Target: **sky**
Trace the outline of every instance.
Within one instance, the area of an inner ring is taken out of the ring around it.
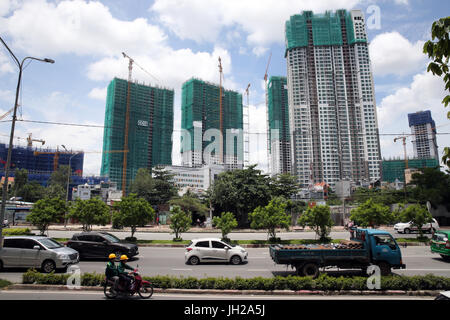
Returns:
[[[369,50],[374,78],[379,130],[381,134],[410,133],[407,114],[430,109],[439,133],[450,133],[450,121],[445,117],[448,111],[441,102],[445,94],[443,79],[426,72],[428,58],[422,51],[423,44],[431,38],[431,23],[450,14],[450,2],[446,0],[206,0],[108,0],[96,1],[74,0],[0,0],[0,35],[20,61],[27,56],[54,59],[55,63],[51,64],[34,61],[25,65],[19,99],[18,121],[16,126],[14,144],[25,146],[27,134],[32,133],[33,138],[45,140],[47,147],[85,151],[84,175],[100,175],[107,85],[115,77],[128,79],[128,60],[121,55],[123,51],[135,60],[132,78],[142,83],[173,89],[175,93],[172,164],[180,165],[181,87],[183,82],[193,77],[219,84],[218,56],[222,61],[225,88],[242,92],[244,103],[249,99],[250,147],[250,161],[265,171],[268,163],[267,149],[264,74],[268,64],[268,76],[286,76],[284,25],[290,16],[306,10],[322,13],[326,10],[347,9],[359,9],[364,12],[368,26]],[[4,46],[0,42],[0,117],[13,107],[19,70]],[[394,143],[394,136],[380,135],[382,158],[403,158],[403,147],[400,141]],[[11,125],[9,113],[0,123],[0,143],[8,143]],[[440,134],[437,138],[440,155],[445,146],[450,146],[450,135]],[[28,121],[80,124],[85,126],[69,126],[39,123]],[[409,157],[413,155],[412,138],[407,138],[407,150]],[[248,98],[244,93],[249,83],[250,87]]]

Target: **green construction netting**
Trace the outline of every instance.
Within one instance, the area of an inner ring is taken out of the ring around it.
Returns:
[[[404,172],[406,164],[404,160],[382,160],[382,171],[383,181],[391,182],[395,182],[396,178],[400,181],[404,182]],[[439,166],[439,160],[432,158],[430,159],[408,159],[408,167],[411,168],[421,169],[424,168],[433,168]]]
[[[269,133],[269,142],[273,139],[278,139],[281,141],[287,142],[290,141],[289,128],[288,92],[286,88],[287,84],[287,77],[277,77],[273,76],[269,78],[268,89],[268,107]],[[272,129],[276,129],[279,130],[279,135],[275,137],[271,137]],[[271,148],[271,144],[269,144],[269,151]]]
[[[164,89],[151,87],[131,82],[130,91],[130,104],[128,138],[127,171],[127,189],[140,167],[150,169],[158,164],[171,165],[173,121],[173,106],[174,94],[173,90]],[[105,120],[103,151],[115,151],[124,150],[126,112],[128,81],[115,78],[108,86]],[[118,183],[118,187],[122,189],[122,170],[124,158],[124,153],[113,153],[103,152],[101,174],[109,176],[111,180]]]

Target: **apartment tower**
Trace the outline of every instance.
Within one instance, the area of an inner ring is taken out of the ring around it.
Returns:
[[[291,144],[289,125],[288,92],[287,87],[287,78],[285,77],[271,76],[267,85],[268,99],[267,113],[268,115],[268,132],[269,164],[269,170],[271,175],[291,173],[291,153],[290,142]]]
[[[217,85],[197,79],[193,78],[184,83],[182,87],[182,117],[181,121],[182,131],[182,141],[181,145],[182,165],[192,167],[201,166],[205,164],[223,164],[228,169],[238,169],[243,168],[243,110],[242,95],[234,91],[222,89]],[[222,92],[222,114],[219,100],[220,92]],[[223,137],[223,140],[220,139],[220,133]]]
[[[408,114],[409,126],[411,128],[411,132],[414,136],[413,144],[414,148],[414,158],[421,159],[428,159],[432,158],[437,159],[439,158],[437,142],[436,137],[436,126],[434,121],[431,116],[431,111],[419,111],[419,112]]]
[[[131,181],[135,178],[138,169],[145,168],[151,171],[152,167],[159,165],[171,165],[173,122],[174,91],[168,89],[148,86],[134,82],[130,84],[129,97],[130,101],[128,133],[126,136],[126,116],[128,84],[127,80],[115,78],[108,85],[106,106],[101,175],[109,177],[111,181],[116,182],[119,189],[123,190],[122,179],[124,156],[125,139],[128,138],[128,145],[125,187],[127,191]]]
[[[360,10],[338,10],[334,13],[328,12],[319,15],[307,10],[291,17],[285,24],[288,93],[291,140],[292,169],[303,188],[323,181],[332,185],[339,180],[349,180],[357,183],[374,181],[380,178],[381,161],[374,88],[364,16]]]

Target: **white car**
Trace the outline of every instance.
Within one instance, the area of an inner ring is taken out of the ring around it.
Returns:
[[[418,231],[418,228],[412,225],[410,221],[406,223],[398,223],[394,225],[394,230],[398,232],[399,233],[404,233],[408,234],[414,231]],[[434,218],[431,223],[427,223],[422,226],[422,230],[425,232],[429,232],[430,234],[433,230],[435,231],[439,229],[439,224]]]
[[[216,238],[204,238],[192,240],[186,248],[185,257],[185,264],[197,265],[201,262],[225,262],[237,265],[247,261],[248,253],[245,249],[239,246],[226,243]]]

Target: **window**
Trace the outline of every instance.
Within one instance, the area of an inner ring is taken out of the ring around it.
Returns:
[[[196,246],[196,247],[200,247],[209,248],[209,241],[201,241],[197,243]]]
[[[214,248],[223,249],[228,247],[228,246],[220,242],[214,241],[212,241],[212,247]]]
[[[22,243],[21,247],[24,249],[33,249],[34,246],[38,246],[41,247],[37,242],[31,239],[21,239]]]
[[[7,248],[21,248],[22,239],[4,239],[4,247]]]
[[[381,246],[385,245],[389,246],[392,250],[395,250],[396,249],[396,245],[393,239],[388,235],[378,235],[374,237],[376,245],[377,246]]]

